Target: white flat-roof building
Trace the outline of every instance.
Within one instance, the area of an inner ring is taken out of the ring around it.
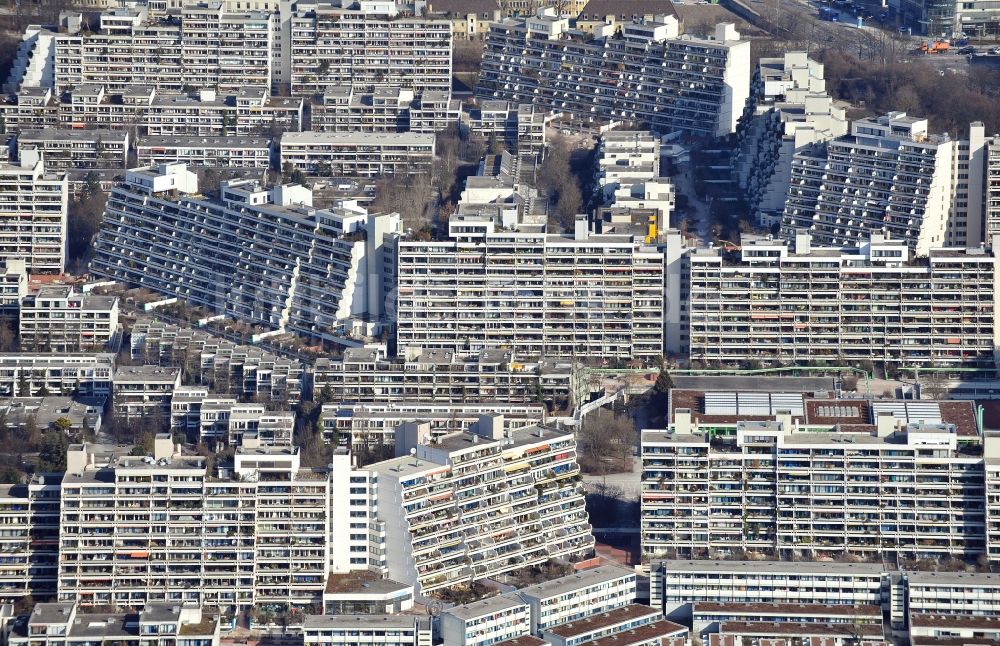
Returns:
[[[110,353],[43,353],[0,353],[0,396],[37,396],[44,392],[55,395],[78,395],[86,397],[110,397],[112,393],[112,376],[114,368],[114,354]]]
[[[449,125],[458,123],[461,111],[460,102],[452,99],[448,91],[426,91],[415,94],[411,88],[393,87],[377,88],[372,92],[360,92],[350,85],[329,88],[322,94],[322,100],[311,107],[311,130],[316,131],[339,132],[414,132],[433,133],[446,129]]]
[[[655,241],[661,233],[668,229],[675,202],[675,194],[673,184],[670,179],[660,176],[661,144],[659,138],[649,131],[614,130],[603,135],[600,142],[598,161],[597,180],[602,191],[604,203],[611,214],[623,212],[633,214],[649,212],[650,217],[643,231],[649,241]],[[612,214],[609,219],[614,224],[615,219]]]
[[[76,293],[71,286],[46,285],[36,293],[27,295],[21,301],[19,329],[21,348],[28,351],[41,351],[59,353],[97,351],[108,349],[115,350],[120,338],[119,310],[117,297]]]
[[[129,146],[129,134],[122,130],[115,131],[106,129],[88,130],[69,130],[57,128],[47,128],[40,130],[21,130],[17,137],[17,147],[19,152],[33,149],[42,153],[47,167],[54,170],[125,168]]]
[[[265,169],[270,166],[271,143],[269,138],[259,137],[216,136],[150,136],[142,138],[136,147],[138,165],[143,166],[165,163],[176,163],[213,168],[256,168]]]
[[[555,626],[579,620],[592,615],[606,612],[632,604],[636,596],[636,572],[614,565],[608,565],[579,571],[572,574],[519,589],[515,594],[530,606],[531,634],[538,634]]]
[[[409,132],[284,132],[280,140],[280,167],[284,169],[287,163],[309,175],[330,176],[355,176],[370,177],[415,174],[429,169],[435,155],[435,138],[433,134]]]
[[[140,366],[118,366],[115,370],[113,379],[114,383],[113,403],[116,414],[126,419],[158,418],[163,428],[169,423],[171,411],[171,400],[175,391],[180,387],[182,370],[178,367],[164,367],[148,365]]]
[[[28,281],[26,262],[23,258],[8,258],[0,263],[0,310],[17,310],[23,297],[27,295]]]
[[[867,361],[920,365],[976,366],[992,369],[995,363],[994,349],[1000,345],[994,311],[998,261],[995,253],[978,248],[931,248],[923,259],[915,257],[904,240],[874,235],[859,247],[813,247],[810,234],[799,231],[793,244],[744,234],[740,251],[698,248],[686,255],[689,271],[689,357],[696,361],[777,361],[790,362],[827,361],[833,364]]]
[[[72,445],[61,487],[60,553],[58,599],[88,606],[139,606],[152,602],[185,603],[217,606],[224,611],[234,612],[257,604],[290,608],[321,604],[328,563],[328,522],[330,503],[328,475],[299,467],[298,448],[239,446],[231,464],[222,464],[216,473],[208,473],[204,457],[179,455],[168,434],[157,435],[153,456],[126,456],[107,446]]]
[[[452,607],[440,615],[441,636],[446,644],[458,646],[490,646],[502,641],[531,634],[529,606],[512,594],[489,597],[472,603]]]
[[[42,155],[36,150],[25,150],[16,163],[0,163],[0,191],[6,197],[0,205],[0,257],[7,259],[24,259],[28,273],[61,273],[64,269],[68,199],[68,185],[65,173],[47,172]]]
[[[304,646],[354,646],[361,644],[376,646],[431,646],[432,642],[431,622],[428,618],[410,615],[354,614],[342,614],[338,615],[306,615],[303,621],[302,636]]]

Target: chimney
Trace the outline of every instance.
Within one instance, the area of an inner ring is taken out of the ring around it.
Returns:
[[[159,433],[155,436],[154,443],[154,459],[158,460],[163,459],[167,459],[172,458],[174,446],[171,435],[168,433]]]

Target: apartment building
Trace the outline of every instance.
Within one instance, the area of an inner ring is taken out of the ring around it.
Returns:
[[[60,92],[89,83],[105,84],[112,90],[122,90],[136,82],[163,90],[179,91],[192,80],[206,87],[232,91],[244,86],[261,85],[270,88],[273,32],[270,13],[259,11],[232,13],[219,2],[185,4],[180,10],[180,20],[150,15],[146,6],[114,8],[101,14],[97,32],[81,31],[79,17],[74,27],[55,35],[53,70],[55,89]]]
[[[414,595],[413,586],[393,581],[382,577],[378,572],[370,570],[354,570],[346,572],[331,572],[328,576],[326,589],[324,593],[324,613],[328,615],[391,615],[403,613],[414,608]]]
[[[438,132],[459,121],[461,110],[459,101],[451,99],[450,92],[430,90],[415,94],[411,88],[395,87],[379,87],[370,92],[357,91],[351,84],[327,89],[323,94],[321,102],[313,104],[311,115],[312,131],[337,132],[410,132],[431,133]]]
[[[944,135],[930,134],[927,120],[910,116],[902,112],[891,112],[880,117],[861,119],[852,123],[850,134],[826,142],[808,145],[793,155],[789,187],[781,223],[783,235],[790,238],[797,229],[807,229],[820,245],[853,246],[861,244],[873,234],[883,233],[905,242],[923,257],[933,248],[952,245],[977,246],[982,226],[982,202],[971,189],[983,186],[983,133],[981,124],[973,124],[969,141],[957,142]]]
[[[653,560],[650,565],[650,605],[662,610],[667,618],[688,623],[693,619],[693,609],[705,603],[747,604],[776,603],[800,604],[805,603],[853,607],[881,606],[888,597],[890,575],[879,564],[823,562],[695,560]]]
[[[313,366],[313,393],[323,393],[336,402],[393,402],[410,401],[464,403],[491,401],[529,404],[547,400],[569,403],[575,401],[574,365],[569,362],[523,357],[514,351],[487,347],[469,358],[457,352],[403,347],[395,358],[389,358],[383,349],[371,348],[346,348],[339,359],[319,358]]]
[[[328,443],[349,444],[354,450],[367,445],[393,445],[402,424],[427,424],[431,437],[438,437],[458,432],[474,432],[484,417],[500,417],[506,431],[540,424],[546,420],[547,410],[543,404],[491,401],[460,403],[398,400],[387,398],[382,402],[368,402],[323,404],[321,417],[324,440]]]
[[[956,616],[944,616],[920,614],[910,615],[909,628],[910,643],[914,646],[932,646],[946,640],[959,640],[971,643],[988,643],[1000,640],[1000,619],[992,617]]]
[[[457,646],[490,646],[499,642],[530,634],[531,630],[529,607],[513,594],[504,595],[489,597],[467,604],[455,606],[442,613],[440,617],[440,625],[441,635],[445,642]]]
[[[686,255],[690,274],[689,314],[691,359],[698,361],[781,361],[797,363],[820,360],[838,363],[863,361],[890,362],[908,365],[993,366],[997,330],[993,317],[994,289],[997,261],[993,253],[980,249],[933,248],[926,258],[915,258],[903,240],[888,240],[877,234],[857,248],[813,248],[809,234],[798,233],[793,246],[783,241],[745,236],[740,251],[731,253],[720,249],[698,249]]]
[[[233,398],[210,396],[205,388],[185,386],[175,390],[171,399],[169,419],[171,431],[183,433],[194,442],[204,442],[212,446],[240,446],[248,437],[266,446],[286,446],[291,444],[294,430],[294,413],[287,411],[270,411],[262,404],[239,403]]]
[[[647,241],[653,242],[668,229],[675,202],[674,184],[667,178],[660,177],[661,144],[658,138],[648,131],[615,130],[602,136],[599,147],[596,176],[606,208],[599,211],[600,222],[611,228],[625,224],[639,225],[639,231],[646,235]]]
[[[0,519],[5,530],[0,537],[0,545],[4,558],[0,566],[0,598],[6,603],[15,603],[28,597],[45,598],[55,595],[59,554],[60,474],[35,473],[24,483],[0,485]]]
[[[430,618],[409,615],[345,614],[338,615],[306,615],[303,622],[302,637],[304,646],[352,646],[358,644],[377,646],[432,646],[432,631]]]
[[[25,87],[14,93],[0,98],[0,114],[3,118],[2,123],[3,132],[7,134],[15,134],[22,129],[33,129],[55,127],[59,126],[59,105],[58,96],[48,87]]]
[[[431,0],[427,5],[427,12],[433,15],[442,16],[452,21],[454,37],[461,39],[472,39],[484,35],[490,24],[500,19],[501,12],[499,0],[479,0],[473,3],[466,0]]]
[[[300,130],[303,120],[304,101],[300,98],[271,97],[267,86],[243,86],[233,94],[221,94],[213,90],[203,89],[193,94],[160,92],[154,95],[143,113],[141,124],[148,136],[249,137],[273,137],[279,132]]]
[[[286,132],[281,135],[279,146],[280,167],[284,168],[289,165],[309,175],[330,176],[352,176],[373,177],[418,174],[429,170],[435,154],[435,139],[434,134],[405,132]]]
[[[21,300],[27,295],[28,281],[25,259],[9,258],[0,263],[0,310],[9,311],[15,311],[19,308]]]
[[[104,84],[83,84],[60,96],[60,100],[53,106],[57,114],[59,127],[66,129],[106,129],[117,130],[124,129],[137,132],[144,129],[145,116],[158,92],[153,86],[143,85],[130,85],[120,91],[109,92]]]
[[[984,219],[985,243],[992,244],[993,235],[1000,232],[1000,136],[995,136],[986,141],[986,169],[984,192],[985,192]]]
[[[85,397],[110,397],[112,393],[112,378],[114,367],[114,353],[81,353],[77,354],[63,353],[47,353],[12,353],[0,354],[0,396],[11,397],[39,396],[43,392],[54,395],[79,395]]]
[[[996,616],[1000,609],[1000,576],[990,573],[909,571],[904,573],[907,592],[907,610],[912,615],[918,613],[944,615]]]
[[[202,137],[192,136],[150,136],[142,138],[136,147],[138,165],[143,166],[181,163],[186,165],[213,168],[245,168],[268,169],[271,164],[271,141],[265,137],[211,136]]]
[[[707,635],[721,634],[723,624],[731,622],[747,623],[752,622],[761,622],[787,624],[825,625],[828,630],[831,624],[860,626],[872,625],[882,629],[883,617],[882,607],[875,604],[860,605],[805,603],[750,602],[744,603],[720,602],[700,602],[692,605],[693,632],[700,635],[704,641]]]
[[[614,565],[606,565],[576,572],[572,574],[519,589],[515,594],[528,604],[530,612],[531,634],[539,634],[556,626],[577,621],[586,617],[600,614],[631,605],[636,598],[636,572]]]
[[[47,171],[42,155],[38,151],[28,150],[21,153],[18,163],[0,163],[0,192],[4,196],[0,203],[0,257],[7,259],[24,259],[28,273],[62,273],[65,262],[66,222],[68,203],[68,185],[65,173]]]
[[[469,129],[489,140],[501,142],[509,152],[521,154],[525,153],[542,156],[546,145],[546,127],[552,118],[550,114],[530,103],[516,104],[501,100],[480,100],[468,112]]]
[[[412,584],[423,594],[464,581],[485,578],[556,558],[575,560],[587,555],[593,547],[576,457],[576,442],[572,433],[542,428],[516,430],[504,438],[502,428],[493,425],[490,438],[474,434],[455,434],[428,445],[426,437],[410,443],[414,455],[380,462],[367,468],[377,479],[378,520],[383,523],[386,572],[391,579]]]
[[[283,402],[294,404],[301,400],[303,390],[304,368],[299,360],[278,356],[259,347],[238,344],[197,329],[187,328],[157,320],[140,320],[133,324],[130,334],[130,353],[133,360],[164,366],[180,366],[199,384],[203,384],[205,392],[229,394],[246,401]]]
[[[64,171],[72,169],[125,168],[129,146],[128,132],[103,129],[93,130],[69,130],[49,128],[41,130],[22,130],[17,137],[17,148],[21,152],[32,149],[41,152],[47,167],[54,170]]]
[[[433,90],[445,92],[451,89],[451,58],[453,38],[451,22],[446,19],[399,14],[396,4],[382,3],[367,3],[356,9],[349,2],[338,0],[330,4],[297,3],[288,21],[290,51],[288,62],[292,95],[308,95],[323,94],[331,87],[352,86],[366,93],[381,87],[412,88],[415,93]]]
[[[134,606],[162,602],[218,606],[225,613],[262,605],[287,608],[321,604],[328,561],[327,521],[330,503],[328,475],[300,468],[298,450],[293,447],[264,447],[248,444],[237,449],[232,463],[221,464],[217,472],[208,473],[204,457],[180,455],[167,434],[157,435],[153,456],[124,456],[112,448],[84,444],[71,446],[61,487],[60,551],[58,600],[88,606]]]
[[[849,129],[844,109],[833,106],[833,100],[826,90],[823,65],[809,58],[806,52],[786,52],[782,58],[764,58],[760,60],[751,85],[751,98],[737,132],[736,174],[740,187],[744,191],[753,215],[763,227],[780,222],[790,185],[793,156],[807,146],[845,136]]]
[[[578,223],[574,235],[492,230],[491,222],[483,235],[464,234],[462,238],[444,241],[400,240],[398,248],[397,344],[452,351],[457,355],[472,356],[486,348],[502,346],[516,347],[529,356],[652,361],[664,354],[664,251],[630,235],[591,234],[585,220]]]
[[[73,602],[36,603],[29,616],[18,618],[13,624],[6,640],[10,646],[55,646],[60,643],[69,646],[111,646],[142,642],[152,646],[218,646],[220,642],[220,617],[209,614],[195,604],[147,604],[140,610],[121,613],[96,613],[84,612]]]
[[[688,642],[688,629],[684,626],[663,619],[660,610],[651,607],[637,604],[632,604],[604,612],[595,614],[541,631],[540,636],[553,646],[577,646],[583,644],[627,644],[631,646],[658,646],[671,645],[682,646]]]
[[[113,380],[113,405],[116,414],[128,420],[145,420],[150,423],[157,419],[163,429],[169,421],[171,413],[171,401],[174,393],[181,385],[181,369],[146,365],[139,366],[118,366],[115,370]]]
[[[265,189],[256,179],[221,182],[218,197],[204,197],[199,193],[196,175],[179,164],[127,170],[125,182],[111,192],[90,268],[92,274],[133,286],[142,286],[244,322],[333,342],[354,331],[353,321],[362,320],[372,328],[380,321],[390,282],[394,238],[399,229],[399,214],[371,215],[350,203],[329,210],[312,208],[312,191],[294,184]],[[174,214],[170,225],[164,224],[163,212]]]
[[[695,416],[690,408],[674,408],[674,424],[665,431],[642,432],[643,482],[641,500],[643,554],[653,558],[671,555],[694,557],[742,550],[785,557],[849,552],[868,559],[890,553],[912,558],[976,557],[986,552],[984,446],[970,402],[876,401],[805,399],[796,394],[703,392],[705,414]]]
[[[120,339],[120,328],[118,316],[118,299],[114,297],[79,294],[70,286],[47,285],[21,300],[19,331],[21,348],[28,351],[39,351],[59,353],[97,351],[106,349],[115,350]]]
[[[697,136],[723,136],[733,132],[748,97],[751,73],[749,41],[742,40],[732,24],[719,24],[712,40],[682,36],[676,16],[659,16],[656,21],[624,24],[621,32],[597,38],[569,29],[569,20],[543,8],[535,16],[492,23],[487,36],[476,94],[479,98],[534,104],[537,108],[562,114],[558,126],[570,129],[599,130],[615,124],[630,123],[661,133],[678,131]]]

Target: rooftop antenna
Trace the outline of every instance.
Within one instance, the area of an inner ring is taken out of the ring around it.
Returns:
[[[418,458],[416,458],[416,449],[417,448],[413,447],[409,450],[410,455],[414,458],[415,462],[414,461],[414,466],[420,466],[420,463]]]

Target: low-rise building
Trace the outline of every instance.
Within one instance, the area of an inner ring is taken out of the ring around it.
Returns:
[[[519,589],[516,594],[529,605],[531,618],[531,634],[539,634],[555,626],[577,621],[586,617],[606,612],[632,604],[636,596],[636,572],[618,566],[608,565],[579,571],[572,574]]]
[[[875,604],[861,605],[849,604],[740,602],[699,602],[692,605],[692,631],[707,641],[707,635],[720,632],[722,624],[728,622],[751,622],[755,621],[770,622],[865,625],[875,625],[881,628],[883,620],[882,606]]]
[[[470,130],[490,140],[502,143],[509,152],[521,154],[543,155],[546,144],[546,129],[552,114],[529,103],[513,104],[507,101],[491,100],[481,100],[469,110],[468,117]]]
[[[435,155],[435,138],[433,134],[405,132],[286,132],[280,138],[280,166],[284,169],[288,165],[309,175],[328,176],[356,176],[371,177],[415,174],[428,171]]]
[[[116,415],[120,416],[127,420],[143,419],[150,423],[157,419],[161,429],[166,427],[170,420],[171,410],[171,400],[174,393],[181,385],[181,368],[175,368],[146,365],[139,366],[118,366],[115,370],[113,379],[114,383],[113,404]]]
[[[602,191],[605,208],[598,212],[599,221],[608,225],[609,232],[620,224],[640,225],[639,230],[650,241],[655,241],[668,228],[675,203],[674,187],[669,179],[660,177],[661,144],[659,138],[647,131],[634,131],[617,130],[604,134],[600,143],[597,170],[597,181]]]
[[[199,136],[226,137],[234,135],[244,137],[276,136],[279,131],[297,131],[301,128],[304,102],[302,98],[272,97],[267,87],[247,86],[239,89],[235,95],[220,96],[213,90],[202,90],[193,95],[164,93],[155,94],[143,114],[142,124],[148,136]]]
[[[575,369],[571,360],[553,361],[519,356],[514,350],[486,348],[467,358],[448,350],[425,350],[410,346],[394,358],[387,357],[385,351],[377,348],[347,348],[339,359],[320,358],[315,363],[313,371],[313,393],[324,393],[336,402],[366,402],[411,401],[464,403],[488,401],[527,403],[559,402],[566,406],[575,401]]]
[[[55,429],[78,441],[82,439],[89,433],[96,433],[100,431],[102,419],[102,409],[100,400],[81,401],[66,396],[49,395],[42,397],[26,397],[0,398],[0,414],[7,429],[22,429],[27,430],[29,426],[42,430]]]
[[[458,122],[460,115],[460,104],[458,100],[452,100],[449,92],[431,91],[415,94],[412,89],[400,87],[378,88],[369,93],[359,92],[349,85],[328,89],[322,96],[322,100],[311,107],[311,126],[313,131],[336,132],[373,132],[378,133],[411,132],[434,133]]]
[[[530,634],[531,630],[529,606],[514,595],[501,595],[486,598],[467,604],[455,606],[443,612],[440,618],[441,635],[445,642],[457,646],[490,646],[498,642]]]
[[[57,128],[46,128],[41,130],[21,130],[17,137],[17,146],[19,153],[29,150],[36,150],[43,154],[46,167],[55,170],[125,168],[129,147],[129,134],[123,130],[96,129],[92,130],[73,130]]]
[[[943,615],[911,613],[909,617],[908,632],[911,646],[943,646],[947,644],[986,644],[1000,642],[1000,618],[992,616],[956,615]]]
[[[48,285],[41,288],[37,293],[28,295],[21,300],[19,331],[21,347],[28,351],[41,351],[58,353],[96,351],[107,349],[115,350],[120,339],[120,330],[118,316],[118,298],[76,293],[72,287]]]
[[[202,608],[194,604],[147,604],[141,610],[121,613],[95,613],[85,612],[72,602],[40,603],[35,605],[30,616],[18,618],[13,624],[6,640],[10,646],[111,646],[142,641],[150,646],[218,646],[220,642],[220,617],[209,614]]]
[[[909,571],[904,573],[907,594],[906,599],[908,612],[917,613],[945,615],[960,615],[993,616],[1000,614],[1000,575],[990,573]]]
[[[106,398],[112,396],[114,353],[74,353],[24,353],[0,354],[0,396],[11,397],[23,397],[49,395],[56,395]]]
[[[384,402],[367,402],[324,404],[321,416],[323,436],[326,442],[349,444],[354,449],[375,444],[393,445],[400,426],[410,423],[427,424],[431,437],[438,437],[460,431],[473,431],[484,417],[501,417],[505,431],[543,423],[547,416],[547,408],[542,404],[489,401],[466,403],[458,403],[427,401],[399,401],[387,397]]]
[[[451,21],[454,38],[467,39],[481,38],[489,28],[489,25],[500,20],[501,10],[498,0],[429,0],[425,8],[428,15],[445,18]]]
[[[647,644],[658,646],[678,640],[686,643],[689,631],[686,627],[663,619],[660,610],[651,607],[637,604],[631,604],[600,613],[593,614],[571,622],[551,627],[540,632],[540,636],[553,646],[577,646],[583,644],[625,644],[638,646]]]
[[[337,615],[306,615],[303,621],[302,638],[304,646],[353,646],[360,644],[375,646],[432,646],[432,632],[430,618],[409,615],[351,614],[339,614]]]
[[[369,570],[356,570],[342,573],[334,572],[329,573],[323,598],[324,613],[331,615],[389,615],[402,613],[412,609],[414,604],[414,590],[412,585],[397,582],[383,577],[376,572]]]
[[[269,168],[271,160],[271,143],[269,138],[263,137],[241,136],[148,136],[142,138],[136,146],[138,165],[147,166],[164,163],[177,163],[212,168]]]

